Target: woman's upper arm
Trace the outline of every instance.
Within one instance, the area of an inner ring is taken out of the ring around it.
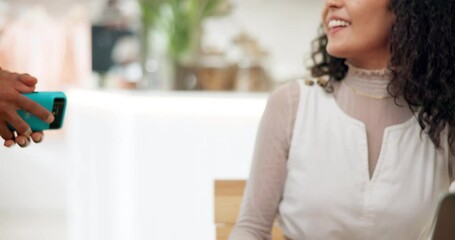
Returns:
[[[452,183],[454,183],[455,181],[455,155],[450,154],[449,161],[449,167],[450,175]]]
[[[299,96],[299,87],[297,81],[283,86],[274,91],[269,98],[258,131],[253,159],[249,178],[247,184],[242,203],[241,211],[235,227],[230,236],[229,240],[248,239],[270,239],[270,232],[277,213],[279,203],[282,196],[285,181],[287,173],[287,160]]]

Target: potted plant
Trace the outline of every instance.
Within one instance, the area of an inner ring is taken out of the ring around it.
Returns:
[[[225,0],[140,0],[143,16],[143,22],[146,28],[144,31],[149,31],[153,26],[165,34],[168,57],[174,73],[174,78],[178,76],[178,72],[181,66],[190,66],[195,64],[200,50],[200,40],[202,32],[202,23],[207,17],[224,15],[228,13],[231,7],[229,1]],[[142,51],[150,51],[146,46]],[[146,38],[143,40],[149,43],[149,39]]]

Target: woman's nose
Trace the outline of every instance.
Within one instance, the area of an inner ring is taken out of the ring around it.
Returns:
[[[328,8],[338,8],[342,6],[343,2],[343,0],[326,0],[326,4]]]

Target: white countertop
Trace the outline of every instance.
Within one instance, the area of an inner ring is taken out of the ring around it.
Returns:
[[[71,221],[73,225],[73,239],[88,239],[84,236],[93,236],[97,239],[133,239],[214,239],[213,186],[214,179],[246,179],[248,176],[257,128],[266,102],[267,94],[254,93],[160,92],[104,91],[71,90],[67,93],[68,101],[66,129],[72,165],[71,188]]]

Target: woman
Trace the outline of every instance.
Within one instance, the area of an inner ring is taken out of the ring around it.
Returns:
[[[245,193],[240,216],[229,239],[270,239],[270,230],[276,216],[287,239],[413,239],[428,239],[432,234],[435,213],[440,199],[447,193],[454,176],[455,130],[455,88],[454,1],[440,0],[327,0],[323,12],[323,35],[315,41],[312,74],[323,89],[310,80],[291,83],[277,89],[270,97],[260,126],[251,173]]]

